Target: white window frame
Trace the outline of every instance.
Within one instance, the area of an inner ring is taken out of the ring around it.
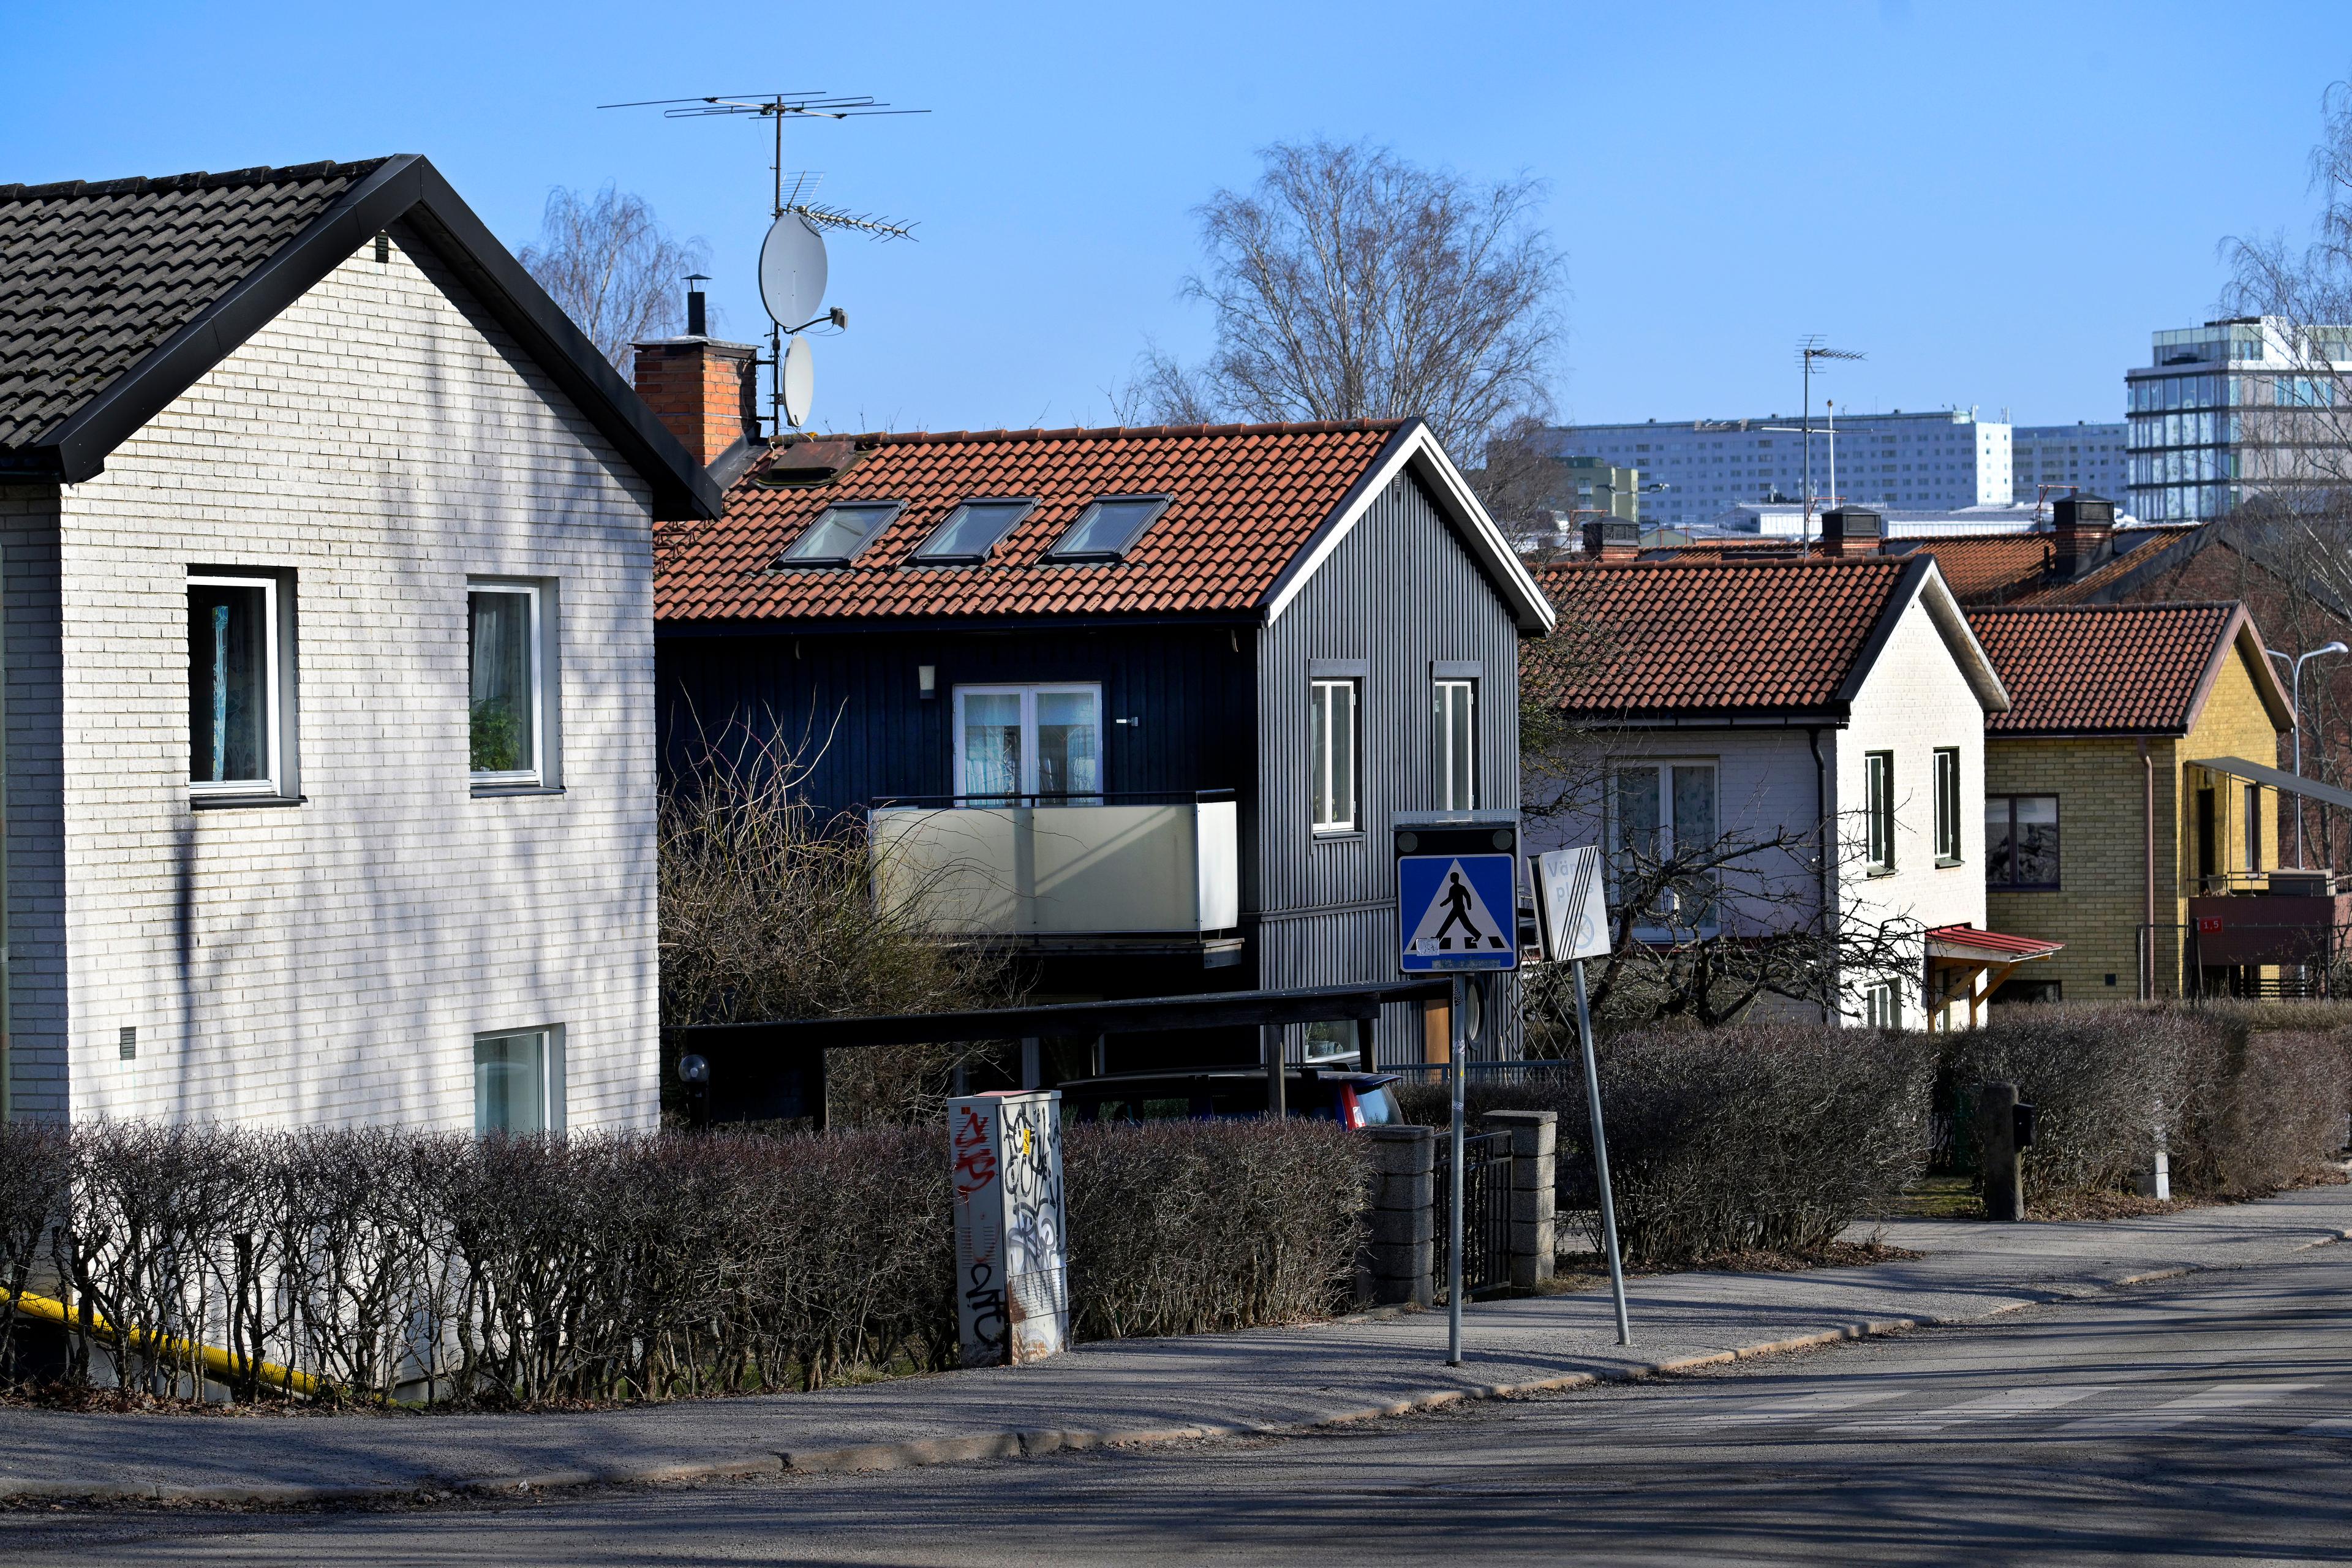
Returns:
[[[482,1136],[509,1130],[486,1128],[483,1124],[484,1108],[480,1089],[480,1051],[488,1042],[536,1035],[540,1039],[538,1091],[541,1127],[537,1135],[562,1137],[564,1133],[566,1118],[564,1026],[558,1024],[478,1031],[472,1037],[471,1048],[476,1135]]]
[[[1865,1027],[1898,1029],[1903,1027],[1900,989],[1894,981],[1878,981],[1864,987],[1864,1020]]]
[[[549,779],[547,702],[548,659],[544,598],[540,583],[513,579],[469,578],[467,583],[467,697],[469,776],[473,785],[497,788],[541,786]],[[478,593],[527,595],[530,605],[530,623],[525,643],[530,657],[530,698],[533,766],[525,770],[471,770],[472,616],[471,597]]]
[[[1718,757],[1662,757],[1630,759],[1609,767],[1604,826],[1606,850],[1604,863],[1609,868],[1613,903],[1622,906],[1622,893],[1617,883],[1622,827],[1619,804],[1622,774],[1628,768],[1655,769],[1657,775],[1660,860],[1671,858],[1676,852],[1673,805],[1673,773],[1676,768],[1705,768],[1714,775],[1717,835],[1723,832],[1722,770]],[[1637,918],[1634,935],[1644,940],[1664,940],[1676,930],[1648,918],[1653,911],[1644,910]],[[1721,893],[1718,875],[1716,898],[1710,902],[1716,917],[1701,925],[1682,929],[1705,936],[1720,930]]]
[[[1933,752],[1936,818],[1935,860],[1939,868],[1964,864],[1966,814],[1962,808],[1961,751],[1956,747],[1938,747]]]
[[[1087,694],[1095,700],[1099,789],[1094,795],[1056,797],[1050,805],[1099,804],[1108,789],[1108,721],[1100,682],[1051,682],[1032,684],[1006,683],[954,686],[952,695],[952,754],[953,793],[960,806],[968,801],[999,802],[1003,797],[971,791],[966,775],[965,718],[968,695],[1017,695],[1021,700],[1022,753],[1016,795],[1026,804],[1049,804],[1038,800],[1037,699],[1050,695]]]
[[[1319,750],[1322,777],[1308,779],[1309,811],[1312,831],[1319,836],[1360,833],[1362,820],[1361,713],[1362,679],[1355,677],[1318,677],[1310,678],[1308,711],[1310,774]],[[1333,743],[1332,717],[1335,706],[1327,700],[1323,705],[1320,734],[1316,731],[1315,698],[1322,689],[1344,687],[1348,691],[1348,721],[1345,738],[1349,780],[1347,817],[1325,817],[1316,803],[1318,792],[1325,802],[1334,799],[1333,763],[1339,752]]]
[[[186,577],[187,585],[263,589],[263,667],[266,681],[268,770],[266,778],[215,781],[189,780],[190,795],[196,798],[254,798],[282,795],[286,709],[279,636],[280,615],[279,581],[275,575],[218,573],[191,574]]]
[[[1474,679],[1447,677],[1433,680],[1433,716],[1439,788],[1438,809],[1449,811],[1475,810],[1478,787],[1477,748],[1477,682]],[[1466,799],[1452,799],[1456,760],[1453,754],[1454,731],[1453,708],[1457,701],[1468,705],[1467,743],[1469,755],[1462,759],[1465,771]]]

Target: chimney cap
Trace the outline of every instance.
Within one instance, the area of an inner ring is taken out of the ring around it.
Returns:
[[[1884,536],[1884,514],[1872,509],[1851,505],[1841,505],[1821,513],[1823,540],[1853,538],[1875,540]]]

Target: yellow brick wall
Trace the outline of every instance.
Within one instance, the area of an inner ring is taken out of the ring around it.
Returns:
[[[2056,795],[2060,798],[2061,886],[2056,891],[1988,891],[1987,923],[1993,930],[2066,942],[2056,957],[2021,967],[2014,979],[2057,979],[2067,1002],[2130,997],[2136,994],[2145,869],[2143,763],[2135,739],[2011,739],[1988,736],[1985,793]],[[2268,765],[2276,759],[2279,735],[2242,650],[2232,649],[2188,737],[2148,740],[2155,785],[2155,919],[2160,926],[2154,946],[2158,994],[2177,994],[2179,984],[2180,933],[2196,872],[2194,792],[2209,781],[2217,788],[2217,845],[2221,869],[2266,870],[2279,865],[2279,804],[2274,791],[2261,792],[2259,858],[2252,868],[2246,861],[2244,781],[2212,777],[2187,765],[2194,759],[2230,756]]]

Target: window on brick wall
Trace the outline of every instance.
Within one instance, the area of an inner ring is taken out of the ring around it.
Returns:
[[[480,1135],[526,1135],[564,1132],[564,1090],[563,1031],[561,1026],[552,1026],[477,1035],[474,1040],[476,1131]]]
[[[282,799],[295,795],[292,574],[192,569],[187,582],[191,797],[197,805]]]
[[[468,582],[467,624],[469,771],[477,790],[550,788],[559,786],[555,595],[551,582],[478,579]]]
[[[1995,889],[2056,889],[2061,882],[2059,798],[2052,795],[1990,795],[1986,796],[1985,849],[1988,886]]]

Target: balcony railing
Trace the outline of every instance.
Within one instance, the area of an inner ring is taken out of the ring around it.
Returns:
[[[1025,796],[988,800],[894,801],[869,808],[874,889],[884,909],[912,914],[940,934],[1042,939],[1160,935],[1228,931],[1239,924],[1237,809],[1230,791],[1169,795]]]

